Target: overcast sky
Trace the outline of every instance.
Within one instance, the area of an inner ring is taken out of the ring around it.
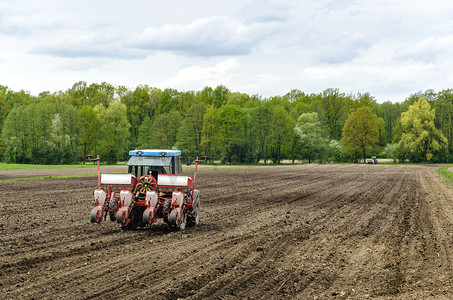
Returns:
[[[43,91],[53,92],[70,88],[76,81],[103,82],[134,88],[141,83],[162,89],[169,87],[182,91],[199,90],[206,86],[224,85],[233,91],[265,96],[284,95],[292,89],[299,89],[307,93],[318,93],[327,88],[337,88],[346,93],[369,92],[380,101],[402,101],[412,93],[431,88],[437,91],[453,87],[453,0],[394,0],[390,1],[346,0],[281,1],[151,0],[104,0],[76,1],[26,0],[0,1],[0,83],[16,91],[23,89],[36,95]]]

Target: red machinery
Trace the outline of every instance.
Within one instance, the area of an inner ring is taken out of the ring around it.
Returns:
[[[181,172],[180,159],[180,150],[136,150],[130,152],[131,157],[128,163],[130,173],[106,173],[100,174],[98,166],[98,188],[94,192],[93,208],[91,212],[91,223],[102,223],[109,213],[110,221],[117,221],[123,229],[149,226],[155,223],[161,217],[171,228],[182,230],[187,226],[193,226],[198,225],[200,216],[200,209],[199,190],[195,189],[195,185],[198,163],[197,157],[195,171],[193,178],[187,175],[177,174]]]

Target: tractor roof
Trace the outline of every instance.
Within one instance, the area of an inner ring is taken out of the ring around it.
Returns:
[[[170,150],[150,149],[144,149],[142,150],[135,150],[129,151],[129,156],[134,156],[153,157],[159,157],[176,156],[181,155],[181,151],[179,150]]]

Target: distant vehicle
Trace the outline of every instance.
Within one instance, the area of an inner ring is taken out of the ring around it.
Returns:
[[[371,159],[367,159],[367,164],[377,164],[378,162],[376,158],[376,156],[372,156]]]

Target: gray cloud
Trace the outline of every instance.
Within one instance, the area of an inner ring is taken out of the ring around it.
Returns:
[[[138,59],[146,57],[148,53],[138,50],[130,49],[119,47],[115,45],[101,45],[83,44],[69,43],[67,44],[53,45],[36,47],[31,49],[30,53],[37,54],[48,55],[65,58],[90,57],[112,58],[129,59]]]
[[[66,58],[96,58],[94,57],[105,58],[134,59],[145,58],[149,54],[142,50],[125,46],[125,37],[120,35],[114,35],[105,33],[98,28],[99,32],[93,33],[89,33],[89,30],[68,31],[57,39],[51,42],[31,48],[30,53],[37,54],[48,55]]]
[[[453,34],[448,36],[440,37],[430,37],[420,42],[409,45],[405,45],[398,49],[395,53],[393,60],[397,61],[408,62],[414,61],[429,64],[438,63],[442,63],[446,59],[450,59],[453,54]]]
[[[281,22],[285,22],[289,18],[291,10],[294,7],[288,3],[280,1],[276,2],[270,1],[263,1],[255,0],[246,4],[241,10],[239,14],[244,23],[258,23]]]
[[[211,17],[197,20],[189,24],[169,24],[159,27],[148,28],[136,37],[133,45],[138,48],[145,49],[176,52],[184,55],[205,56],[240,55],[245,55],[250,54],[255,47],[273,31],[265,26],[257,25],[246,25],[240,22],[226,18],[220,17]]]
[[[326,41],[312,51],[314,57],[317,62],[324,63],[336,64],[343,63],[350,61],[360,56],[361,52],[372,46],[370,39],[363,35],[357,34],[350,35],[346,35],[338,37],[332,40]]]

